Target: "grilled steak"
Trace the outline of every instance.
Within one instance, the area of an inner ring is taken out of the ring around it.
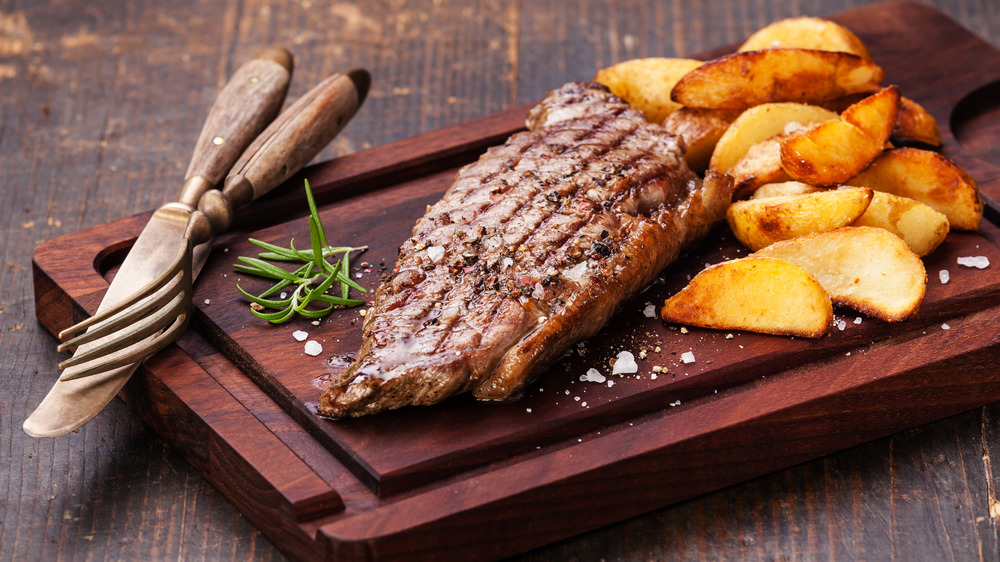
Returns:
[[[571,344],[596,334],[621,303],[647,285],[688,243],[707,233],[711,225],[723,217],[733,189],[728,176],[709,175],[704,182],[686,167],[678,141],[600,85],[570,83],[550,95],[528,115],[528,131],[513,135],[504,145],[491,148],[478,161],[461,169],[445,196],[417,221],[410,238],[400,248],[395,272],[381,283],[363,327],[363,346],[356,361],[323,392],[319,412],[333,418],[363,415],[412,404],[431,404],[466,390],[481,399],[504,399],[514,395]]]

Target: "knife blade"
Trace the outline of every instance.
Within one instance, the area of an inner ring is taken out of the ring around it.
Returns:
[[[221,91],[212,107],[200,133],[177,201],[166,204],[155,212],[126,257],[98,308],[98,313],[129,297],[135,289],[152,281],[169,265],[173,252],[162,252],[163,241],[183,237],[189,216],[203,193],[220,182],[246,148],[277,115],[284,101],[290,82],[293,65],[292,56],[287,50],[275,47],[268,49],[239,67]],[[133,364],[85,379],[58,382],[23,424],[23,431],[35,437],[57,436],[70,432],[88,421],[119,392],[138,365]],[[80,347],[77,353],[101,345],[102,339]],[[196,255],[206,254],[205,249],[199,249]]]

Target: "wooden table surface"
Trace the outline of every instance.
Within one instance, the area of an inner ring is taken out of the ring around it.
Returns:
[[[0,407],[0,559],[159,560],[163,559],[278,560],[283,555],[167,444],[118,399],[82,429],[59,439],[32,439],[20,431],[23,420],[49,389],[56,373],[55,340],[35,321],[30,256],[39,242],[154,208],[174,196],[208,106],[233,69],[264,46],[283,43],[293,50],[297,63],[290,96],[294,98],[327,75],[356,65],[370,69],[375,80],[365,108],[321,158],[377,146],[535,100],[565,81],[590,78],[600,66],[639,56],[684,56],[739,41],[770,21],[793,15],[823,15],[868,3],[824,0],[772,3],[761,0],[689,0],[573,3],[427,0],[325,3],[317,0],[213,0],[68,2],[51,0],[0,1],[0,210],[3,260],[0,269],[0,355],[3,367]],[[524,554],[522,560],[777,559],[838,559],[966,560],[1000,558],[1000,506],[991,459],[1000,456],[1000,407],[992,405],[776,473]],[[1000,48],[1000,4],[989,0],[935,0],[933,5]]]

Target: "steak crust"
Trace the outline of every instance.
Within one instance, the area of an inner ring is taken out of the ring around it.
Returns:
[[[381,282],[363,327],[363,344],[356,361],[322,392],[319,414],[333,418],[359,416],[409,405],[432,404],[454,394],[470,391],[478,399],[502,400],[516,395],[571,344],[595,335],[622,303],[643,288],[692,241],[706,234],[714,223],[722,219],[733,194],[731,178],[709,174],[704,181],[687,168],[679,142],[599,84],[570,83],[555,91],[528,114],[527,129],[460,170],[447,193],[418,220],[409,239],[402,244],[393,274]]]

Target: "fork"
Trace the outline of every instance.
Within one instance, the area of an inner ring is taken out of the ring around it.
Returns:
[[[60,363],[59,370],[80,367],[63,373],[59,380],[66,381],[103,373],[138,361],[162,349],[177,339],[189,323],[192,311],[193,279],[200,264],[195,264],[194,249],[230,227],[235,209],[253,201],[273,189],[300,169],[322,150],[347,123],[366,96],[370,81],[368,71],[358,69],[329,77],[298,99],[255,139],[236,162],[223,183],[223,189],[209,189],[202,194],[188,220],[183,239],[169,265],[160,276],[117,304],[59,333],[58,351],[70,350],[102,338],[107,340]]]

